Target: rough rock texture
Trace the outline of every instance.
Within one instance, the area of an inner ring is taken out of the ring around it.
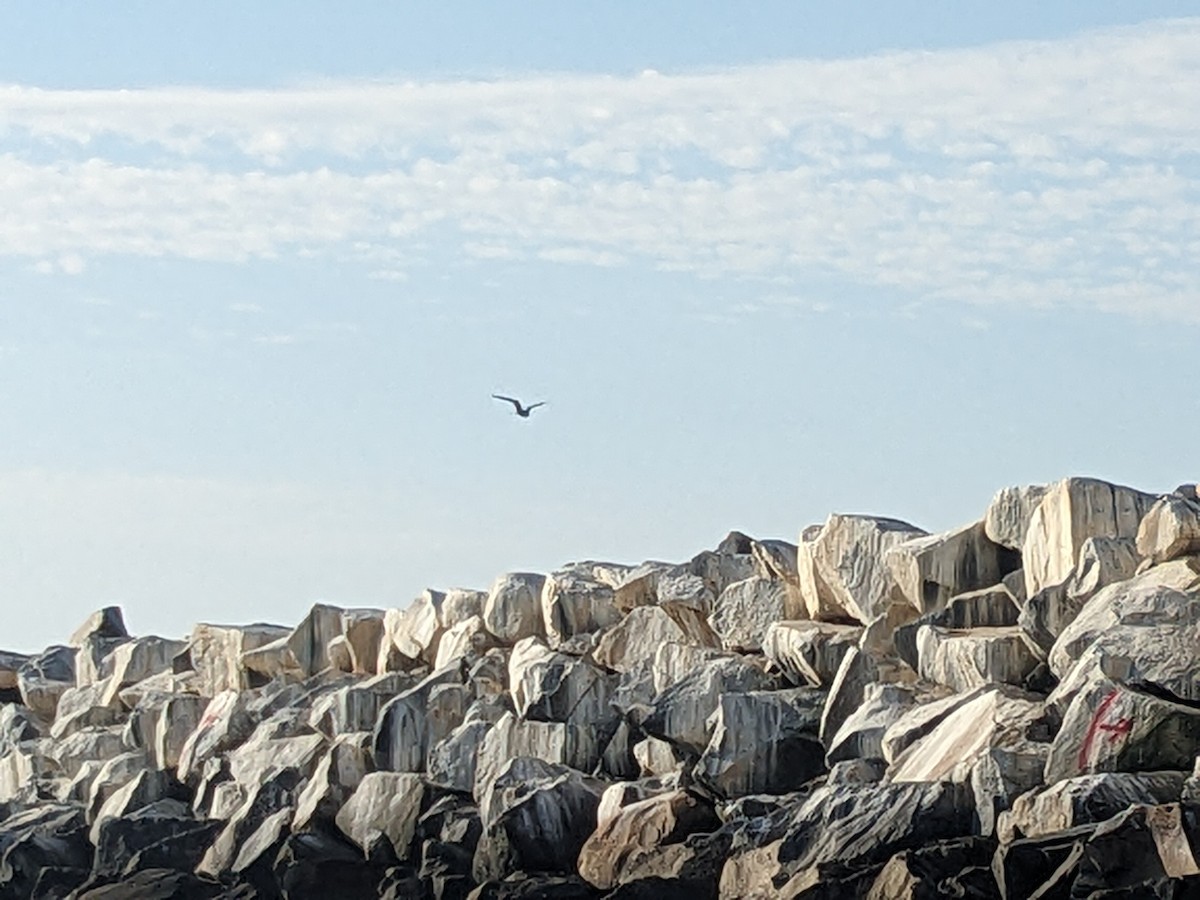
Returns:
[[[97,611],[64,643],[34,654],[0,652],[0,896],[65,899],[186,897],[261,900],[506,897],[723,898],[1189,897],[1200,883],[1200,663],[1200,504],[1193,484],[1159,496],[1086,479],[1001,491],[976,525],[934,536],[894,519],[840,515],[803,532],[799,545],[735,533],[683,562],[573,562],[548,574],[503,574],[489,590],[427,590],[405,609],[346,609],[323,602],[307,608],[296,625],[197,625],[186,641],[130,634],[117,607]]]

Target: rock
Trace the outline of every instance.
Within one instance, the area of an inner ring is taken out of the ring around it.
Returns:
[[[384,635],[384,611],[377,609],[347,609],[342,611],[341,635],[349,651],[351,667],[350,671],[356,674],[375,675],[380,646]]]
[[[75,686],[75,652],[72,648],[63,646],[52,646],[42,653],[29,659],[17,672],[17,681],[21,702],[44,721],[53,721],[59,701],[65,691]]]
[[[1012,550],[1020,550],[1023,546],[1033,514],[1048,490],[1045,484],[1005,488],[996,493],[988,509],[984,520],[986,536],[995,543]]]
[[[701,647],[718,648],[721,644],[702,613],[689,606],[671,602],[664,605],[640,606],[632,610],[617,624],[601,636],[593,654],[596,662],[605,667],[620,672],[629,671],[642,660],[653,657],[658,647],[668,643],[688,644]]]
[[[52,739],[61,740],[74,732],[87,727],[101,727],[119,724],[125,719],[125,709],[118,696],[108,691],[108,681],[102,681],[83,687],[69,688],[60,695],[55,717],[50,733]]]
[[[6,703],[21,702],[18,678],[18,673],[22,667],[29,663],[32,657],[28,655],[4,651],[0,651],[0,702]]]
[[[250,683],[261,684],[274,681],[285,682],[301,682],[305,675],[289,644],[290,636],[284,636],[268,643],[242,653],[239,658],[239,667],[246,672]]]
[[[593,730],[585,725],[527,721],[520,720],[510,712],[506,712],[484,735],[477,751],[474,793],[477,800],[482,801],[483,793],[509,761],[517,757],[533,758],[551,764],[589,772],[594,771],[600,760],[604,745]]]
[[[50,754],[53,743],[50,739],[40,738],[21,742],[0,757],[0,803],[11,803],[19,805],[30,804],[38,800],[42,785],[61,774],[58,765]]]
[[[1178,803],[1159,806],[1135,806],[1098,825],[1084,846],[1078,874],[1071,890],[1079,896],[1094,896],[1098,893],[1121,892],[1127,895],[1165,895],[1171,892],[1171,879],[1190,879],[1190,885],[1179,884],[1181,894],[1190,887],[1194,891],[1200,870],[1192,844],[1198,832],[1197,811],[1193,808],[1184,811]]]
[[[687,565],[687,572],[702,579],[708,589],[708,596],[717,598],[730,584],[747,579],[755,574],[756,565],[752,550],[755,540],[742,533],[734,531],[729,533],[713,551],[705,551],[694,557]],[[663,595],[660,578],[659,593],[660,602],[668,598]]]
[[[898,655],[915,670],[919,668],[919,656],[917,646],[917,636],[922,626],[934,626],[950,630],[959,630],[986,627],[1004,627],[1017,625],[1021,610],[1010,592],[1002,583],[991,587],[958,595],[952,598],[943,609],[923,615],[896,628],[893,638],[893,644]]]
[[[426,789],[420,776],[412,773],[384,772],[373,772],[364,775],[357,788],[336,815],[337,828],[369,857],[374,855],[373,849],[379,840],[386,840],[398,859],[409,858]]]
[[[82,810],[75,806],[50,803],[10,815],[0,825],[0,896],[16,898],[34,898],[34,888],[43,869],[76,870],[76,874],[68,880],[78,884],[83,881],[92,860],[92,849],[87,837],[87,829]]]
[[[785,691],[720,694],[711,724],[712,736],[695,767],[695,778],[718,795],[728,798],[760,793],[780,794],[795,790],[824,771],[824,749],[817,736],[824,697],[822,692],[809,688],[799,688]]]
[[[463,620],[444,632],[439,643],[434,669],[441,669],[459,659],[467,659],[474,660],[483,654],[494,645],[493,636],[488,632],[481,616],[476,615]]]
[[[679,843],[692,833],[715,831],[720,824],[710,804],[683,790],[677,790],[639,801],[622,808],[600,823],[595,831],[584,843],[579,854],[578,869],[581,876],[595,887],[608,890],[624,882],[623,874],[627,864],[634,868],[645,857],[661,853],[664,848]]]
[[[205,624],[196,625],[189,640],[187,656],[196,675],[202,695],[213,696],[228,690],[238,691],[251,687],[249,675],[242,665],[242,654],[290,635],[289,628],[259,623],[247,626],[225,626]]]
[[[196,819],[184,802],[168,798],[151,803],[125,815],[104,817],[92,831],[96,835],[95,854],[92,869],[92,882],[126,881],[135,872],[158,869],[190,871],[200,862],[204,849],[215,837],[222,823]]]
[[[1093,479],[1069,478],[1050,486],[1031,518],[1022,551],[1027,595],[1032,597],[1045,587],[1061,583],[1068,578],[1076,566],[1083,543],[1090,537],[1136,538],[1141,520],[1155,500],[1154,495]]]
[[[97,886],[78,894],[76,900],[217,900],[224,897],[230,897],[219,882],[186,872],[174,871],[166,869],[147,869],[133,873],[119,882]]]
[[[291,824],[291,831],[296,834],[332,821],[366,775],[372,771],[373,765],[369,754],[370,734],[366,731],[339,735],[331,744],[297,799],[296,809]]]
[[[514,708],[520,717],[534,721],[586,723],[601,732],[599,741],[607,742],[617,726],[617,714],[609,702],[615,685],[606,673],[583,660],[550,650],[536,636],[520,640],[513,648],[509,662],[509,682]]]
[[[441,592],[427,589],[404,610],[388,609],[384,616],[384,632],[381,639],[376,671],[407,671],[422,665],[432,665],[437,656],[438,643],[444,631],[441,619],[441,610],[445,595]]]
[[[457,666],[450,666],[432,674],[385,704],[381,710],[373,730],[372,755],[378,769],[397,772],[425,772],[429,748],[458,724],[454,723],[444,733],[435,733],[434,722],[430,715],[430,697],[435,688],[441,685],[461,684],[461,673]]]
[[[167,799],[180,800],[186,794],[172,774],[161,770],[142,770],[110,795],[103,803],[92,820],[89,838],[94,845],[100,841],[100,829],[107,820],[124,817],[151,804]]]
[[[1194,678],[1194,652],[1200,633],[1200,559],[1175,560],[1152,568],[1129,580],[1108,586],[1095,595],[1061,633],[1049,653],[1049,668],[1062,682],[1053,699],[1063,706],[1083,684],[1101,675],[1134,685],[1143,683],[1187,701],[1200,701],[1200,686]]]
[[[212,698],[208,703],[195,730],[185,740],[179,754],[178,777],[181,782],[193,781],[205,761],[216,754],[233,748],[246,739],[253,729],[254,724],[247,710],[248,697],[241,695],[237,690],[225,690]]]
[[[88,727],[73,732],[53,744],[52,755],[64,775],[69,778],[74,777],[85,761],[107,759],[123,752],[125,749],[120,728]]]
[[[539,596],[545,634],[550,645],[555,647],[574,635],[590,633],[617,624],[621,619],[621,612],[615,605],[615,589],[611,586],[573,569],[554,573],[545,579]]]
[[[1062,726],[1054,740],[1045,771],[1046,785],[1080,775],[1100,772],[1174,770],[1189,769],[1200,748],[1200,710],[1101,677],[1076,694],[1064,716]]]
[[[816,687],[827,686],[831,683],[847,652],[857,644],[863,632],[861,627],[814,621],[784,621],[770,624],[763,640],[763,654],[794,684],[805,684]]]
[[[197,866],[196,874],[213,878],[220,878],[228,875],[246,850],[247,842],[269,818],[276,816],[275,824],[283,823],[285,809],[287,820],[292,816],[292,806],[299,784],[296,769],[283,768],[271,772],[261,783],[249,785],[247,795],[228,820]]]
[[[129,635],[124,624],[122,610],[116,606],[110,606],[92,613],[72,634],[68,640],[69,646],[76,648],[82,647],[88,638],[93,637],[108,639],[128,639]]]
[[[344,633],[345,609],[318,602],[288,636],[287,645],[298,665],[303,677],[309,677],[329,666],[327,647],[332,639]]]
[[[648,734],[666,741],[696,756],[703,752],[710,739],[709,717],[716,711],[721,693],[763,691],[775,687],[770,677],[759,668],[736,657],[726,657],[707,661],[659,693],[639,723]]]
[[[867,685],[875,683],[904,683],[914,680],[911,672],[902,670],[898,662],[886,654],[876,650],[854,647],[847,652],[830,686],[820,725],[820,737],[827,747],[845,722],[861,704]]]
[[[118,694],[121,690],[160,673],[169,673],[175,656],[186,648],[186,642],[151,636],[129,639],[113,650],[109,657],[112,673],[107,682],[111,694]]]
[[[1178,801],[1184,789],[1186,776],[1183,772],[1151,772],[1135,773],[1114,772],[1074,777],[1030,791],[1015,799],[1010,809],[1000,816],[997,834],[1001,841],[1007,843],[1023,838],[1038,838],[1103,821],[1131,806],[1139,804],[1160,804]]]
[[[867,900],[922,900],[945,896],[983,898],[996,897],[998,889],[990,868],[994,847],[991,840],[972,836],[935,842],[925,847],[904,851],[892,857],[883,867],[865,895]]]
[[[602,791],[601,784],[568,767],[528,757],[517,757],[508,761],[483,788],[479,806],[483,829],[476,852],[473,871],[476,881],[483,882],[516,871],[571,873],[575,871],[580,849],[596,827],[596,815]]]
[[[760,651],[765,634],[771,624],[787,618],[788,594],[786,582],[755,576],[730,585],[719,595],[708,621],[712,629],[720,638],[725,649],[746,652]]]
[[[206,698],[190,694],[180,694],[165,701],[159,711],[154,741],[150,748],[156,768],[177,770],[188,738],[198,729],[209,702]]]
[[[308,722],[311,727],[331,739],[341,734],[373,730],[383,706],[398,695],[420,683],[415,677],[404,673],[385,673],[333,689],[314,700]]]
[[[1065,582],[1045,587],[1027,600],[1021,612],[1019,623],[1036,647],[1047,654],[1061,633],[1076,617],[1087,601],[1099,591],[1107,586],[1133,577],[1140,560],[1132,539],[1124,538],[1093,537],[1086,539],[1080,551],[1076,571]]]
[[[888,549],[885,558],[896,584],[897,595],[922,614],[943,609],[954,596],[996,585],[1009,572],[1021,567],[1019,554],[992,541],[985,535],[985,524],[981,521],[950,532],[913,538]]]
[[[1145,514],[1139,526],[1136,537],[1136,547],[1139,555],[1155,564],[1200,552],[1200,505],[1194,497],[1189,498],[1179,494],[1171,494],[1158,499]]]
[[[488,594],[484,591],[456,588],[446,592],[442,604],[442,623],[444,628],[448,630],[473,617],[482,617]]]
[[[798,550],[798,574],[802,597],[809,617],[813,619],[850,620],[865,623],[884,612],[892,602],[896,583],[890,567],[885,563],[885,554],[892,547],[927,532],[900,520],[866,516],[832,515],[811,539],[801,541]]]
[[[493,584],[484,607],[483,618],[489,632],[502,642],[512,644],[526,637],[544,635],[544,624],[541,609],[541,595],[545,581],[545,576],[528,573],[513,573],[500,576]]]
[[[427,778],[433,784],[469,794],[475,789],[477,757],[487,734],[493,726],[509,709],[506,705],[497,702],[482,700],[474,702],[465,712],[462,723],[429,750],[427,766]]]
[[[300,834],[293,833],[286,838],[273,863],[273,878],[287,900],[323,900],[335,896],[341,900],[378,900],[380,895],[377,888],[384,874],[383,866],[364,863],[356,848],[335,834],[316,832]]]
[[[278,738],[253,737],[227,754],[228,771],[234,780],[245,787],[260,783],[270,772],[283,769],[296,771],[296,783],[306,782],[312,775],[328,747],[328,740],[317,732],[303,735]]]
[[[965,692],[986,684],[1023,685],[1039,664],[1038,655],[1030,648],[1020,627],[974,628],[960,631],[925,625],[918,630],[917,639],[920,677],[935,683],[945,685],[958,692]]]
[[[103,806],[111,796],[148,768],[148,760],[144,751],[132,751],[114,756],[102,762],[98,769],[85,786],[81,784],[79,793],[83,794],[84,804],[89,824],[95,821]],[[79,777],[83,776],[82,769]]]
[[[827,741],[826,765],[856,759],[883,759],[882,740],[887,729],[903,715],[904,711],[917,702],[917,692],[910,686],[897,684],[869,684],[864,687],[861,703],[845,720],[834,735]]]
[[[665,741],[653,737],[649,737],[633,745],[633,754],[639,768],[639,775],[643,777],[665,776],[681,771],[681,760],[676,754],[672,745]]]

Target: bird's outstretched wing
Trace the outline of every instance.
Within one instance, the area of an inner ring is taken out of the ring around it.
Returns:
[[[518,411],[522,408],[520,402],[513,398],[501,395],[492,394],[491,397],[501,400],[506,401],[513,404]]]
[[[546,405],[546,401],[540,401],[535,403],[534,403],[527,407],[527,411],[531,411],[536,408],[541,406]]]

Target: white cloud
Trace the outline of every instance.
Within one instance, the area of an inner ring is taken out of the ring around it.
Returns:
[[[696,74],[644,74],[632,77],[552,75],[485,81],[329,84],[276,90],[53,91],[19,86],[0,88],[0,254],[28,257],[41,271],[81,269],[84,257],[127,255],[233,261],[322,252],[361,263],[373,277],[400,279],[435,247],[467,260],[542,259],[603,266],[644,264],[711,277],[840,280],[888,295],[975,303],[1034,302],[1200,318],[1194,247],[1200,228],[1200,66],[1200,20],[1178,20],[1046,42],[1018,42],[936,53],[895,53],[851,60],[799,61]]]

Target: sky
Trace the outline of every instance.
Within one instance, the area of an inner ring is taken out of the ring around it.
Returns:
[[[1135,3],[553,2],[96,4],[0,4],[0,441],[0,647],[29,652],[64,640],[92,609],[118,603],[133,634],[185,635],[197,621],[296,623],[317,600],[347,606],[403,607],[424,588],[486,587],[503,571],[547,571],[574,559],[683,561],[735,530],[788,541],[832,512],[892,515],[936,532],[978,520],[999,488],[1085,474],[1160,492],[1199,478],[1195,355],[1200,325],[1200,3]],[[493,392],[548,404],[521,420]]]

